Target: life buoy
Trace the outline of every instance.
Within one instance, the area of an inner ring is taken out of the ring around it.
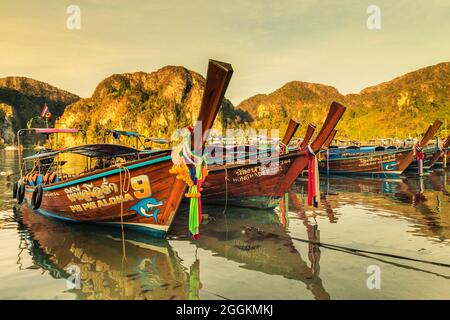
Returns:
[[[18,188],[17,197],[17,202],[18,204],[22,204],[22,203],[24,199],[25,191],[25,184],[21,183]]]
[[[33,191],[33,193],[31,199],[31,204],[34,210],[35,209],[39,209],[40,205],[41,205],[43,193],[43,189],[42,185],[38,185]]]
[[[13,199],[16,199],[17,195],[18,187],[18,182],[16,182],[18,181],[14,182],[13,186],[12,195]]]
[[[38,174],[36,173],[32,175],[31,179],[34,184],[36,184],[36,182]]]

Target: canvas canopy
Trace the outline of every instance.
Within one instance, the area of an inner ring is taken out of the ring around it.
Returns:
[[[140,150],[133,148],[125,146],[112,144],[87,144],[85,145],[77,146],[68,148],[58,151],[53,151],[44,153],[40,153],[24,158],[24,160],[33,160],[45,158],[53,157],[60,153],[69,153],[83,155],[83,156],[95,158],[96,157],[116,157],[133,155],[147,153]]]

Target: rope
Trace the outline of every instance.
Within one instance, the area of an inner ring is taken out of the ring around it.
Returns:
[[[319,242],[293,237],[291,239],[306,243],[307,243],[333,250],[342,250],[354,253],[362,253],[376,255],[393,258],[417,262],[434,265],[444,267],[450,268],[450,264],[419,259],[402,256],[397,255],[388,253],[372,251],[358,249],[335,245]]]
[[[123,252],[122,259],[122,263],[127,260],[126,257],[125,238],[125,234],[123,220],[123,210],[124,212],[123,205],[123,194],[128,192],[131,184],[131,174],[129,170],[126,166],[124,167],[123,168],[122,164],[118,164],[119,172],[119,180],[120,198],[121,222],[121,226],[122,248]],[[127,175],[128,177],[128,183],[126,189],[125,187],[125,183],[127,180]],[[124,171],[124,178],[122,181],[122,168]]]
[[[222,213],[224,216],[227,209],[228,203],[228,174],[227,167],[225,164],[225,204],[224,209]]]

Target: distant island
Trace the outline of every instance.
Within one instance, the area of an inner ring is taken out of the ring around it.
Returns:
[[[167,137],[174,129],[186,126],[195,118],[199,107],[205,80],[200,74],[179,66],[166,66],[152,73],[139,72],[113,75],[100,82],[90,98],[82,99],[76,95],[36,80],[22,77],[9,77],[0,79],[0,147],[14,144],[15,132],[26,125],[30,118],[38,116],[45,102],[53,115],[53,122],[56,118],[67,127],[73,127],[86,130],[91,142],[100,141],[102,129],[116,129],[137,131],[153,137]],[[302,123],[304,129],[309,122],[322,123],[331,101],[338,101],[349,108],[338,126],[338,138],[366,141],[375,138],[397,137],[402,139],[420,134],[436,117],[444,121],[450,117],[450,61],[420,69],[364,90],[357,94],[342,95],[334,87],[294,80],[269,94],[259,94],[242,101],[237,107],[225,99],[214,127],[218,129],[233,128],[278,128],[281,132],[285,129],[290,118],[294,117]],[[71,145],[82,141],[64,140],[65,145]],[[37,118],[35,125],[42,125]]]

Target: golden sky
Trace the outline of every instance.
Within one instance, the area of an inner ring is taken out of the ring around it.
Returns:
[[[332,85],[342,93],[358,92],[365,87],[377,84],[418,68],[450,60],[450,0],[381,0],[303,1],[229,0],[225,1],[207,0],[141,0],[38,0],[1,0],[0,5],[0,76],[25,76],[46,82],[84,97],[90,96],[99,82],[111,74],[138,71],[152,72],[166,65],[181,65],[205,75],[208,57],[231,62],[236,71],[226,96],[235,104],[255,94],[271,92],[289,81],[298,80]],[[369,30],[366,25],[368,5],[377,4],[381,10],[381,30]],[[81,10],[81,30],[69,30],[66,26],[68,5],[78,5]]]

